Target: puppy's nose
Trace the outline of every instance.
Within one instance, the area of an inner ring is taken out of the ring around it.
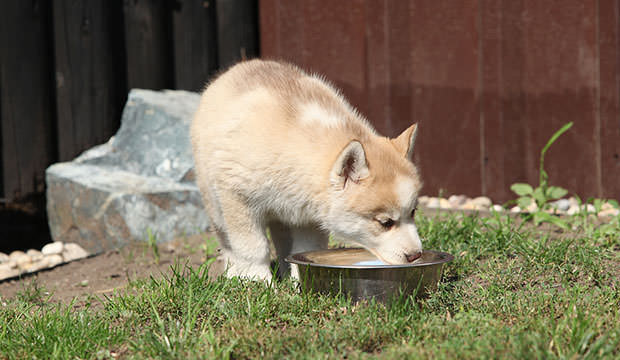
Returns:
[[[418,253],[410,254],[406,254],[406,257],[407,261],[411,263],[412,262],[416,260],[421,257],[422,253],[423,252],[416,252]]]

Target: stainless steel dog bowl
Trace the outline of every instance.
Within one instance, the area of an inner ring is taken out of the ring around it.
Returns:
[[[297,265],[299,269],[300,285],[303,292],[316,292],[335,295],[341,293],[347,295],[355,302],[365,299],[373,298],[377,301],[384,302],[395,296],[416,294],[416,298],[423,296],[436,289],[442,273],[443,265],[453,260],[453,256],[444,252],[426,250],[415,263],[403,265],[359,265],[379,261],[373,254],[364,249],[358,248],[343,248],[304,252],[291,255],[284,259],[289,263]]]

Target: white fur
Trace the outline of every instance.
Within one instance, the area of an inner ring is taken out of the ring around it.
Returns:
[[[401,208],[411,210],[416,196],[415,187],[415,183],[410,179],[402,176],[397,178],[396,183],[396,191]]]
[[[313,102],[300,105],[301,110],[300,111],[301,114],[300,118],[301,122],[305,125],[312,126],[320,126],[330,128],[334,128],[342,124],[342,120],[333,114],[330,114],[325,108],[314,102]]]

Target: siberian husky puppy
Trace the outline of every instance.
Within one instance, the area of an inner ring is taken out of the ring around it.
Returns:
[[[212,222],[221,246],[220,258],[227,267],[227,275],[270,280],[272,276],[267,227],[277,253],[280,269],[297,277],[296,268],[290,269],[284,258],[292,253],[327,248],[329,235],[349,243],[362,246],[388,264],[408,264],[421,256],[422,246],[414,220],[421,179],[411,159],[418,125],[412,125],[397,137],[392,139],[381,136],[344,98],[335,88],[319,76],[308,74],[293,65],[272,61],[252,60],[235,65],[211,82],[203,93],[191,127],[191,134],[197,183],[202,193],[206,210]]]

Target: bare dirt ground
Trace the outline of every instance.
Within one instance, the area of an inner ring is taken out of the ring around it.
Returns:
[[[130,280],[152,276],[159,277],[171,273],[171,265],[177,263],[193,267],[197,267],[206,261],[204,248],[205,244],[205,239],[209,234],[181,238],[169,243],[158,245],[159,261],[157,261],[154,249],[150,247],[145,243],[133,243],[118,250],[114,250],[95,256],[65,264],[33,274],[0,282],[0,298],[5,299],[11,298],[28,288],[35,286],[43,290],[45,296],[49,296],[49,301],[69,304],[75,298],[74,306],[79,308],[89,304],[96,307],[101,305],[105,296],[110,296],[117,290],[122,290]]]

